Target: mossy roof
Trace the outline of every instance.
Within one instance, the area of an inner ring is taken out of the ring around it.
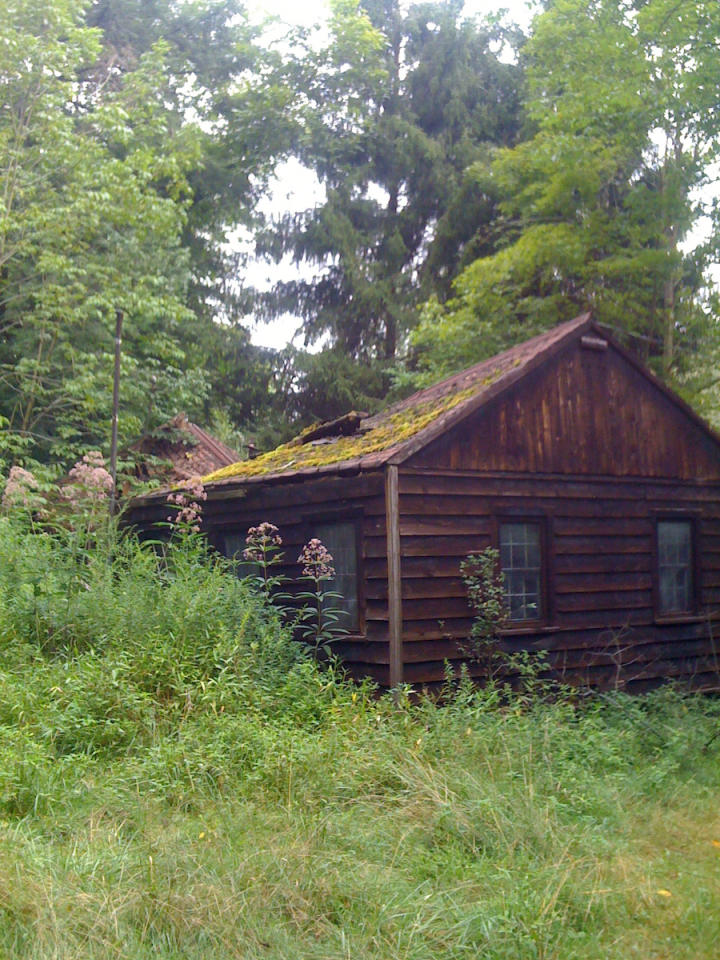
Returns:
[[[307,475],[376,469],[385,463],[404,459],[472,412],[569,340],[580,336],[592,324],[587,314],[558,326],[549,331],[416,393],[378,413],[363,419],[357,433],[304,442],[304,434],[254,459],[230,464],[203,477],[204,485],[243,484]]]

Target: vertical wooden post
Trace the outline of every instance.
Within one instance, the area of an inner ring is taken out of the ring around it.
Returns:
[[[117,500],[117,456],[118,434],[120,369],[122,336],[123,312],[117,308],[116,313],[116,323],[114,369],[112,415],[112,427],[110,461],[110,472],[112,479],[112,488],[110,502],[110,513],[114,516]]]
[[[385,486],[388,580],[389,642],[389,679],[390,685],[393,689],[403,682],[401,558],[400,549],[398,466],[390,465],[386,468]]]

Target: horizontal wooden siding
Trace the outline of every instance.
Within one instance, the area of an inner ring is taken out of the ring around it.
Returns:
[[[548,532],[549,622],[540,629],[508,634],[504,642],[509,651],[525,648],[546,650],[549,664],[568,681],[607,685],[619,683],[640,689],[664,677],[684,678],[706,687],[716,680],[717,664],[712,632],[704,618],[687,618],[685,622],[657,623],[653,605],[653,545],[658,511],[689,511],[696,519],[700,557],[699,598],[703,612],[717,617],[720,600],[720,486],[574,478],[471,475],[404,469],[400,475],[400,491],[405,679],[412,683],[435,683],[443,679],[446,659],[456,663],[463,658],[459,645],[470,634],[471,616],[459,570],[463,557],[492,545],[496,517],[544,516]]]

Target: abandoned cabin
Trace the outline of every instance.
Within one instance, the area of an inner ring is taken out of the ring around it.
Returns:
[[[185,413],[178,413],[175,417],[145,434],[121,451],[121,460],[132,463],[132,472],[136,479],[143,481],[155,480],[165,485],[179,484],[192,478],[204,475],[238,461],[238,453],[188,419]]]
[[[308,538],[319,537],[334,557],[337,579],[328,586],[342,594],[346,634],[335,647],[354,675],[370,675],[382,685],[433,685],[443,680],[446,661],[459,665],[473,620],[459,566],[468,555],[494,545],[499,552],[509,617],[501,639],[506,651],[543,650],[555,675],[568,682],[641,690],[673,677],[699,689],[718,688],[718,663],[713,636],[714,617],[720,615],[720,440],[691,409],[588,316],[581,316],[422,391],[372,416],[354,413],[316,428],[260,457],[225,467],[205,477],[204,529],[216,548],[231,557],[244,549],[247,528],[266,520],[280,527],[288,575],[298,576],[297,556]],[[136,501],[130,519],[144,527],[165,513],[161,493]],[[471,660],[470,673],[482,668]]]

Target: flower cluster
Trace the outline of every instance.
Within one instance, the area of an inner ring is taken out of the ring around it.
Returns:
[[[82,502],[101,503],[111,494],[113,487],[112,477],[105,467],[105,461],[100,451],[90,451],[70,470],[68,475],[70,482],[63,492],[67,499],[76,505]]]
[[[168,522],[172,523],[177,527],[186,529],[197,534],[200,529],[202,510],[201,501],[207,500],[207,493],[200,478],[196,477],[189,480],[186,490],[172,493],[167,496],[167,502],[177,508],[176,514],[167,517]]]
[[[248,528],[246,539],[247,546],[243,553],[243,559],[247,562],[262,563],[266,561],[268,553],[283,544],[278,529],[273,523],[263,522],[256,527]]]
[[[335,572],[333,564],[333,557],[319,539],[313,537],[303,548],[297,562],[302,565],[302,575],[317,581],[335,578]]]
[[[13,466],[10,471],[2,499],[2,505],[6,510],[15,507],[30,508],[34,502],[33,491],[38,489],[38,482],[33,473],[19,466]]]

